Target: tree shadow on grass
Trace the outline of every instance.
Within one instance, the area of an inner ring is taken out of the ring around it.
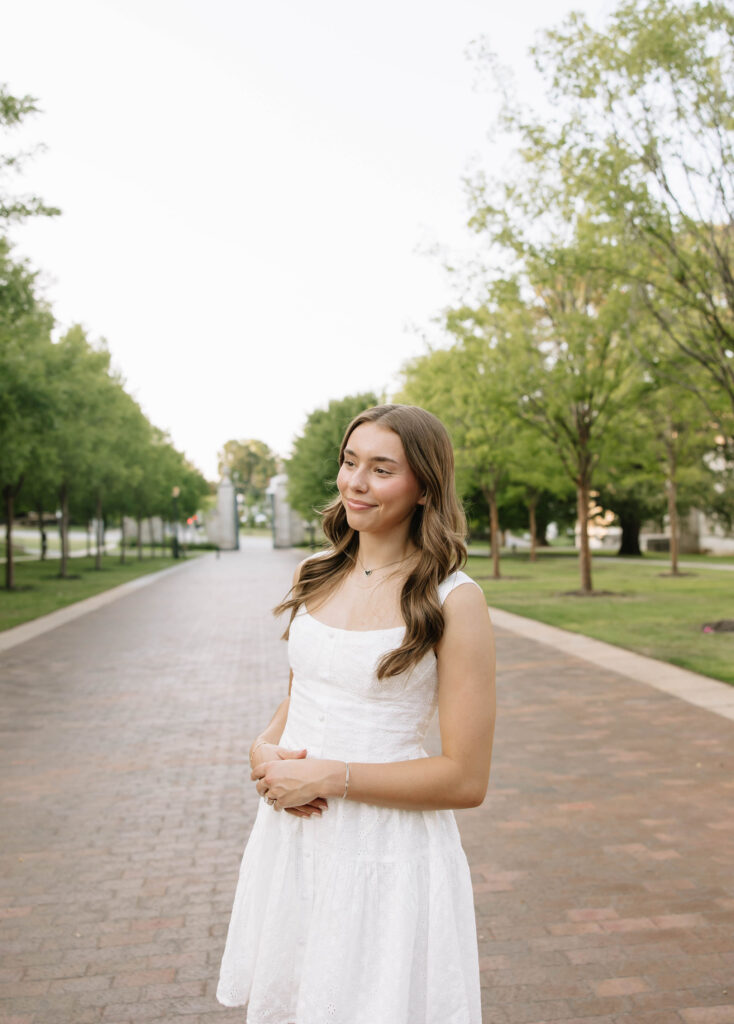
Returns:
[[[631,596],[625,592],[616,592],[608,590],[601,590],[597,589],[590,592],[579,590],[574,590],[558,592],[557,596],[564,597],[566,596],[573,597],[592,598],[597,597],[626,597]]]
[[[734,633],[734,619],[723,619],[714,622],[704,623],[700,629],[705,633]]]
[[[471,578],[478,580],[501,583],[505,581],[528,580],[532,580],[532,577],[524,576],[519,577],[517,576],[503,574],[502,576],[498,577],[490,575],[476,575]]]

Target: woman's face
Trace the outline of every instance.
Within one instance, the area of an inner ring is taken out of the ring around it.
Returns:
[[[386,534],[410,521],[416,506],[425,502],[424,489],[408,464],[401,440],[396,433],[373,422],[366,422],[355,428],[348,439],[344,454],[344,459],[337,478],[337,483],[350,527],[360,532]]]

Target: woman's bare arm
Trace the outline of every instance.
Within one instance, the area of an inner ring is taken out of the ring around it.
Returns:
[[[496,711],[494,639],[485,601],[479,589],[471,584],[457,586],[444,604],[445,632],[437,651],[439,686],[439,719],[442,753],[437,756],[383,764],[350,762],[348,799],[394,808],[428,810],[479,806],[485,797],[489,778]],[[324,759],[262,763],[252,774],[260,791],[268,790],[277,810],[306,802],[316,796],[343,796],[346,775],[344,762]]]
[[[300,751],[284,748],[279,745],[286,724],[289,708],[293,679],[293,672],[291,668],[289,675],[288,696],[281,702],[267,727],[255,739],[251,745],[249,755],[251,769],[273,759],[304,758],[308,752],[304,749]],[[289,806],[286,810],[295,816],[310,818],[314,813],[321,814],[328,805],[326,798],[318,796],[300,805]],[[293,582],[295,586],[300,570],[301,562],[294,573]]]
[[[250,748],[251,761],[253,754],[252,748],[262,740],[269,744],[277,745],[284,730],[287,718],[290,699],[290,689],[289,696],[284,699],[278,706],[269,724],[255,739]],[[261,749],[262,744],[257,750]]]
[[[254,740],[250,748],[250,763],[253,764],[253,747],[263,739],[270,744],[278,744],[284,730],[287,718],[294,674],[291,668],[289,675],[288,697],[281,702],[269,724]],[[296,568],[293,577],[293,587],[297,583],[300,573],[302,562]],[[262,744],[258,749],[258,753],[266,744]],[[260,762],[263,758],[257,758]]]

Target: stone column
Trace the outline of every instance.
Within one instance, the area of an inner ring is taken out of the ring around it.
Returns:
[[[270,497],[272,514],[273,546],[277,548],[286,548],[302,543],[305,538],[305,525],[302,519],[290,506],[287,499],[287,485],[288,479],[286,474],[279,474],[271,478],[266,494]]]

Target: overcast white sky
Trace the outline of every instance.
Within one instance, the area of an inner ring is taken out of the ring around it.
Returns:
[[[335,0],[205,0],[26,0],[4,7],[0,43],[0,78],[14,93],[36,95],[44,112],[12,144],[43,139],[49,150],[30,165],[21,184],[63,209],[63,217],[12,229],[19,251],[45,272],[46,289],[61,327],[82,321],[93,338],[104,337],[132,395],[210,479],[216,475],[216,452],[228,438],[257,437],[285,455],[311,409],[353,392],[390,389],[404,360],[423,351],[421,333],[451,297],[439,260],[419,252],[435,242],[459,250],[470,244],[461,179],[471,162],[502,159],[485,140],[495,106],[492,95],[472,89],[475,72],[464,53],[470,41],[485,35],[530,97],[538,87],[525,52],[539,29],[556,24],[574,7],[598,24],[611,0],[519,0],[501,5],[484,0],[381,0],[358,4]]]

